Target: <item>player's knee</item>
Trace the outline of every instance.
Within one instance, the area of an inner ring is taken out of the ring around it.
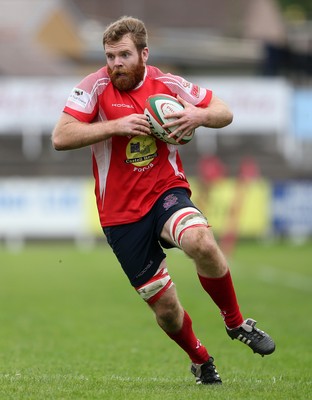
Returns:
[[[181,328],[183,320],[184,311],[176,295],[175,291],[170,295],[168,291],[159,301],[152,306],[153,310],[155,313],[158,324],[167,332],[177,332]]]
[[[176,301],[170,300],[168,302],[164,303],[159,307],[155,310],[155,312],[157,316],[157,320],[159,320],[164,324],[168,326],[170,324],[174,322],[179,311],[179,305]]]
[[[187,255],[193,259],[198,260],[202,259],[214,261],[218,257],[219,253],[219,249],[217,244],[213,237],[207,230],[203,229],[194,229],[188,231],[185,235],[183,240],[182,247],[184,251]]]
[[[183,248],[182,243],[184,237],[189,231],[193,231],[193,228],[203,228],[206,230],[209,225],[205,217],[196,208],[192,207],[189,207],[178,210],[173,216],[171,220],[169,232],[170,232],[171,239],[177,247]],[[201,231],[201,229],[198,230]]]

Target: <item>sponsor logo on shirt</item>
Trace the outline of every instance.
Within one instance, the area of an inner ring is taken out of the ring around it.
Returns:
[[[198,98],[199,96],[200,90],[198,85],[192,85],[191,93],[194,97]]]
[[[185,80],[183,80],[182,84],[187,90],[191,95],[197,98],[198,98],[200,93],[200,89],[198,85],[192,84],[189,82]]]
[[[147,170],[153,166],[152,161],[158,156],[156,143],[155,139],[151,136],[136,136],[131,138],[126,149],[126,156],[125,163],[134,165],[134,171],[139,172],[143,172]]]
[[[123,108],[135,109],[134,108],[134,106],[132,105],[126,104],[112,103],[112,107]]]
[[[82,108],[86,108],[90,100],[90,95],[86,92],[83,90],[78,88],[74,88],[71,93],[69,97],[69,101],[70,101],[82,107]]]

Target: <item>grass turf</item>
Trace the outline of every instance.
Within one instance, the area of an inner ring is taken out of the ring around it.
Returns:
[[[299,246],[282,243],[262,244],[239,244],[231,259],[232,273],[243,314],[259,321],[257,326],[268,331],[276,341],[277,349],[273,355],[262,358],[237,341],[231,341],[226,334],[217,309],[201,288],[191,263],[181,252],[173,250],[167,253],[171,276],[176,284],[181,301],[192,317],[195,332],[213,356],[224,384],[220,387],[195,386],[194,378],[188,371],[189,361],[186,355],[158,328],[150,311],[130,286],[109,248],[103,245],[84,252],[72,245],[29,245],[20,252],[9,252],[4,248],[0,248],[0,399],[128,399],[199,399],[211,397],[218,399],[311,399],[311,342],[312,322],[310,317],[312,284],[311,263],[312,250],[311,243]]]

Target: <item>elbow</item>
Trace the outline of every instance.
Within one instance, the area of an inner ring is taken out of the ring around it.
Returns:
[[[228,114],[226,126],[231,124],[233,121],[234,116],[232,112],[230,111],[229,110]]]
[[[219,124],[218,128],[223,128],[231,124],[233,120],[233,113],[229,110],[228,109],[226,113],[224,113],[223,117],[220,121],[220,126]]]
[[[64,145],[60,139],[58,135],[52,134],[51,140],[53,148],[57,151],[67,150],[66,149]]]

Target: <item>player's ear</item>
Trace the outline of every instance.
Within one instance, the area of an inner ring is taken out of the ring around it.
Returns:
[[[144,63],[146,63],[148,59],[149,54],[149,50],[148,47],[145,47],[142,51],[142,58]]]

